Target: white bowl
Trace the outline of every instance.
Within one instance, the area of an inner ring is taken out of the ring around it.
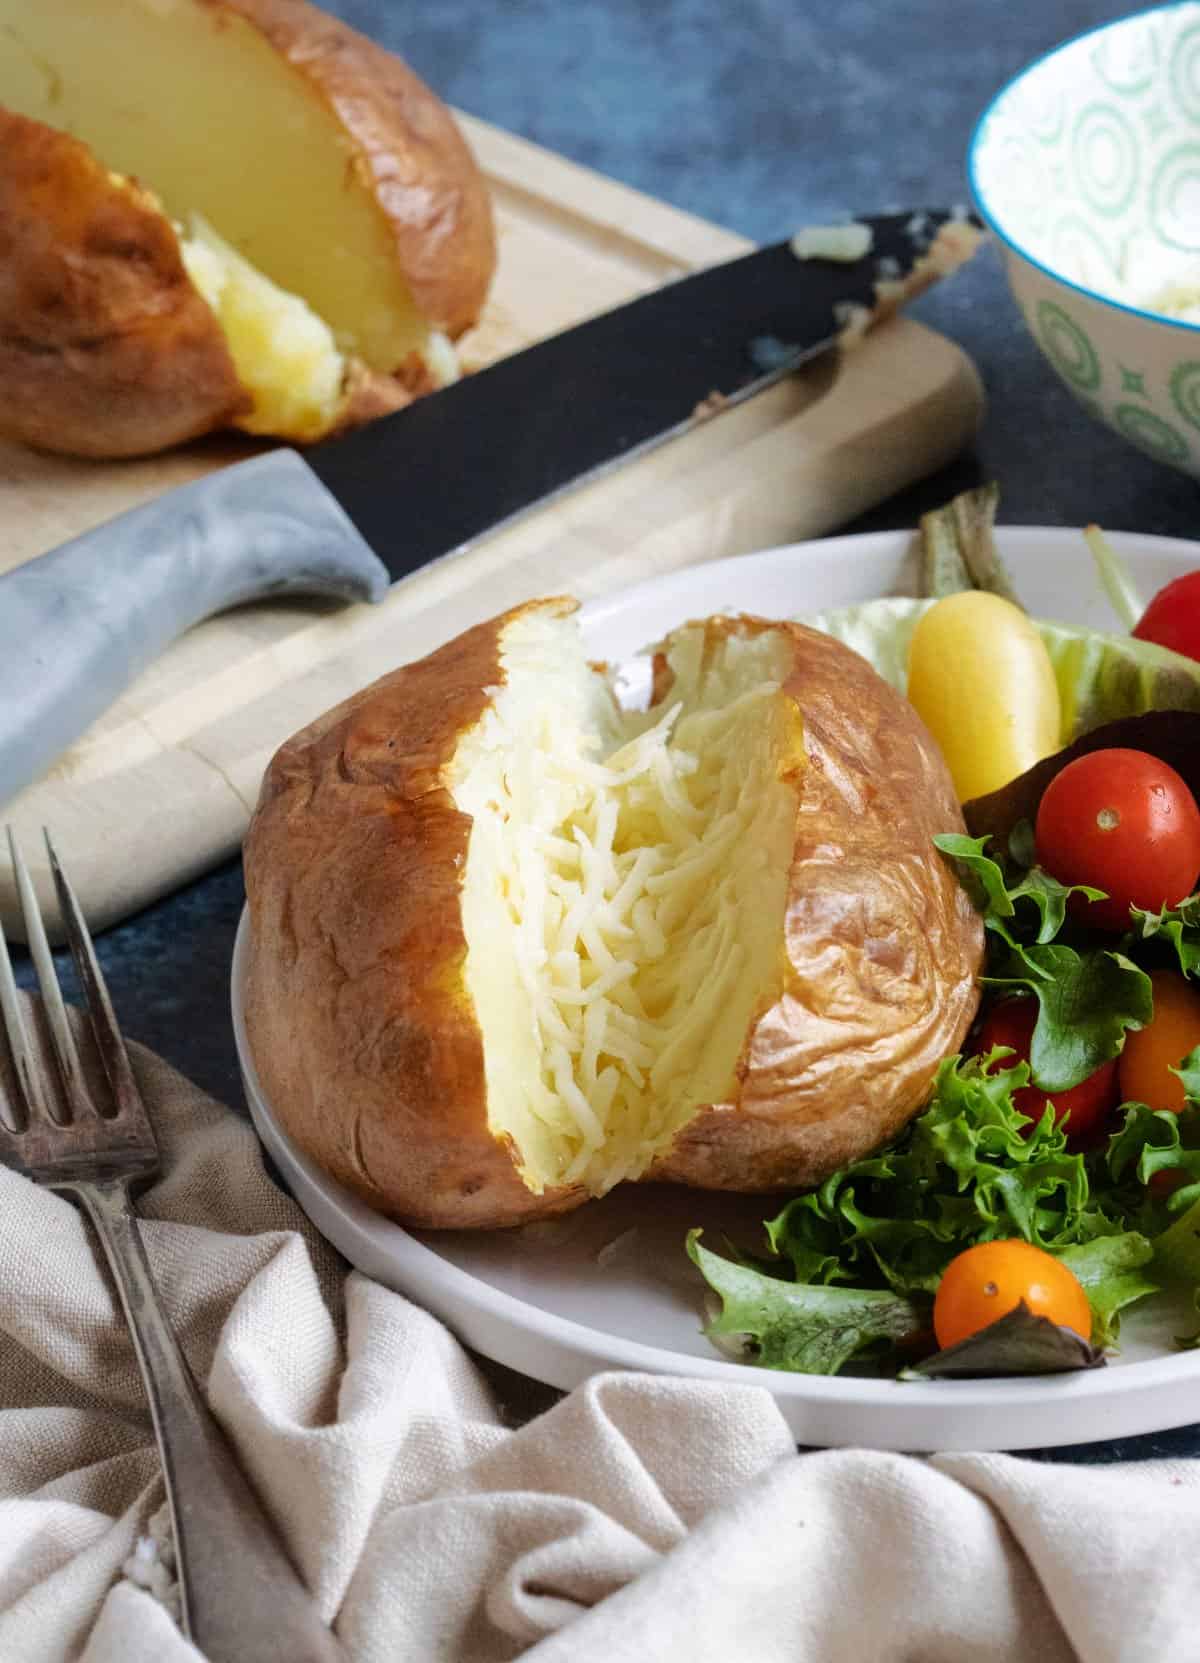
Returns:
[[[982,115],[970,144],[968,171],[978,210],[1001,241],[1012,292],[1041,351],[1080,404],[1147,454],[1194,477],[1200,477],[1200,3],[1155,7],[1082,35],[1035,62],[1004,87]],[[1188,291],[1196,292],[1193,317],[1174,316]]]

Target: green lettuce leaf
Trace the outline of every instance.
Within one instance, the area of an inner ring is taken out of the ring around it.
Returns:
[[[941,1064],[932,1101],[892,1148],[848,1165],[812,1192],[794,1198],[765,1224],[772,1261],[722,1257],[701,1247],[696,1230],[688,1238],[688,1253],[724,1304],[710,1335],[750,1335],[756,1360],[769,1367],[829,1374],[863,1353],[908,1347],[927,1326],[930,1302],[948,1262],[971,1245],[996,1239],[1025,1239],[1059,1257],[1081,1281],[1092,1306],[1096,1347],[1115,1344],[1122,1310],[1160,1287],[1168,1275],[1200,1285],[1200,1205],[1163,1232],[1168,1206],[1146,1195],[1146,1178],[1164,1165],[1200,1174],[1200,1110],[1173,1117],[1132,1104],[1105,1154],[1073,1155],[1050,1108],[1033,1124],[1013,1106],[1013,1094],[1030,1082],[1026,1063],[1004,1067],[1002,1050],[985,1057],[951,1058]]]
[[[995,1067],[1003,1052],[984,1057],[946,1059],[940,1067],[932,1101],[892,1149],[847,1165],[814,1191],[791,1200],[765,1227],[772,1252],[789,1262],[799,1281],[885,1286],[905,1296],[932,1295],[948,1262],[960,1251],[980,1241],[1021,1237],[1053,1252],[1121,1229],[1091,1199],[1084,1157],[1067,1152],[1066,1137],[1049,1108],[1026,1137],[1031,1122],[1014,1108],[1011,1094],[1029,1083],[1029,1066]]]
[[[1158,1291],[1160,1284],[1146,1269],[1154,1258],[1154,1249],[1150,1240],[1139,1232],[1130,1231],[1103,1237],[1063,1249],[1058,1256],[1079,1280],[1088,1296],[1093,1315],[1092,1343],[1102,1346],[1114,1345],[1119,1335],[1119,1311],[1143,1297]]]
[[[916,1336],[927,1324],[928,1310],[889,1291],[836,1288],[785,1281],[716,1255],[699,1244],[700,1230],[692,1230],[687,1237],[687,1252],[722,1302],[722,1313],[704,1331],[710,1336],[748,1335],[754,1346],[749,1360],[771,1369],[818,1374],[836,1374],[849,1360],[882,1343],[893,1345]]]
[[[1000,933],[1011,946],[1017,942],[1008,928],[998,928],[1002,920],[1020,920],[1022,901],[1030,903],[1038,919],[1032,938],[1038,945],[1053,942],[1065,920],[1068,900],[1072,894],[1079,893],[1089,900],[1105,898],[1105,892],[1086,885],[1065,886],[1039,866],[1029,864],[1015,885],[1009,886],[1003,866],[985,852],[989,837],[971,838],[963,833],[935,834],[933,841],[936,847],[954,860],[956,867],[984,916],[986,925]],[[1030,852],[1023,839],[1017,844],[1023,853]]]
[[[799,621],[834,637],[861,654],[896,691],[905,693],[907,689],[909,650],[912,636],[921,617],[936,601],[902,597],[886,597],[849,606],[804,615]]]
[[[1153,1110],[1144,1103],[1126,1103],[1122,1125],[1110,1138],[1105,1156],[1108,1172],[1116,1185],[1131,1180],[1135,1186],[1126,1205],[1130,1214],[1152,1178],[1159,1172],[1175,1172],[1185,1180],[1157,1205],[1163,1213],[1171,1216],[1185,1211],[1200,1198],[1200,1109],[1192,1108],[1180,1114]],[[1185,1060],[1185,1090],[1196,1084],[1195,1051]]]
[[[1066,887],[1038,866],[1019,870],[1018,882],[1010,883],[1004,866],[985,851],[989,838],[946,833],[933,838],[937,847],[952,860],[982,913],[992,942],[984,985],[1034,993],[1040,1004],[1031,1046],[1032,1079],[1038,1088],[1051,1094],[1072,1088],[1121,1051],[1126,1030],[1146,1025],[1152,1013],[1152,989],[1148,975],[1123,954],[1105,949],[1082,952],[1054,940],[1065,922],[1068,902],[1074,892],[1096,900],[1103,892],[1087,886]]]
[[[1039,1088],[1051,1094],[1072,1088],[1122,1051],[1126,1030],[1145,1026],[1152,1017],[1153,997],[1149,975],[1121,953],[1102,949],[1081,953],[1066,945],[1017,945],[1001,963],[981,980],[992,987],[1031,991],[1039,1000],[1040,1009],[1032,1040],[1030,1056],[1033,1077]]]
[[[1200,1289],[1200,1199],[1196,1199],[1154,1241],[1154,1266],[1163,1276],[1172,1281],[1185,1283],[1196,1289]]]
[[[1200,894],[1193,894],[1174,907],[1164,907],[1158,914],[1135,907],[1130,908],[1134,924],[1132,939],[1134,945],[1159,938],[1174,952],[1180,969],[1185,976],[1200,976]]]
[[[1177,1074],[1183,1082],[1186,1099],[1194,1106],[1200,1103],[1200,1045],[1191,1051],[1183,1058],[1178,1066],[1171,1065],[1171,1071]]]

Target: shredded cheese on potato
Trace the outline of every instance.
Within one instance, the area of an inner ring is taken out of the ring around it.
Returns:
[[[782,926],[795,814],[795,790],[783,776],[796,768],[800,735],[796,706],[779,691],[788,648],[778,636],[729,636],[707,651],[702,627],[679,633],[669,659],[675,679],[665,707],[644,715],[618,712],[603,681],[584,664],[573,623],[534,617],[510,629],[504,657],[505,686],[456,754],[452,793],[473,822],[461,906],[468,944],[466,979],[484,1036],[491,1128],[515,1144],[524,1181],[533,1189],[578,1182],[595,1194],[644,1171],[700,1106],[728,1098],[747,1028],[778,990],[783,958]]]

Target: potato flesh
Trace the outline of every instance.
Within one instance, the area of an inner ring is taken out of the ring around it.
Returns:
[[[297,440],[316,440],[332,426],[338,410],[346,365],[329,328],[300,297],[286,293],[247,262],[197,215],[193,218],[190,235],[179,246],[191,280],[217,316],[241,382],[254,397],[253,410],[237,419],[237,426],[257,435],[285,434]]]
[[[81,138],[107,166],[151,186],[178,223],[198,212],[270,281],[303,299],[332,329],[338,349],[379,371],[392,372],[414,351],[424,355],[429,331],[398,268],[386,220],[351,162],[343,129],[309,85],[247,21],[188,0],[107,0],[100,17],[92,0],[0,0],[0,104]]]
[[[596,1195],[644,1171],[700,1106],[729,1099],[749,1025],[779,990],[783,964],[783,925],[795,816],[795,787],[780,776],[799,755],[799,720],[794,703],[779,691],[787,649],[776,636],[730,637],[706,655],[702,628],[679,634],[670,660],[677,679],[664,709],[639,716],[615,713],[601,679],[585,667],[572,624],[523,621],[506,640],[504,689],[456,754],[453,796],[473,822],[461,902],[467,941],[466,981],[484,1037],[490,1128],[513,1141],[523,1181],[534,1191],[577,1182]]]

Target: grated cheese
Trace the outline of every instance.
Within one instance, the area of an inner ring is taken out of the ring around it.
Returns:
[[[675,687],[669,707],[645,713],[620,713],[600,676],[586,666],[573,622],[536,613],[511,625],[503,656],[506,684],[457,752],[451,787],[456,805],[473,819],[461,901],[468,948],[465,976],[484,1035],[490,1118],[520,1152],[522,1175],[533,1190],[578,1181],[595,1194],[643,1171],[698,1107],[728,1093],[749,1020],[777,984],[796,798],[780,771],[799,743],[795,705],[779,692],[787,647],[778,635],[730,635],[706,651],[701,625],[679,633],[669,652]]]
[[[841,224],[804,227],[796,231],[790,241],[791,251],[797,259],[806,260],[815,258],[848,263],[859,260],[871,251],[873,244],[873,228],[868,224],[853,221]]]

